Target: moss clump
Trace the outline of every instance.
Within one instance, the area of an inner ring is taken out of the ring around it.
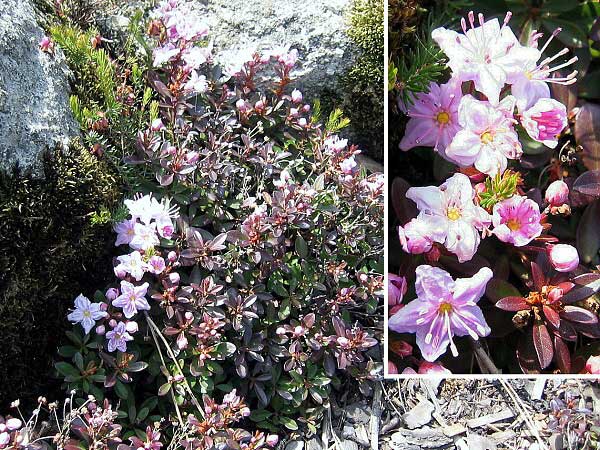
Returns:
[[[17,172],[0,175],[0,298],[0,343],[0,405],[5,405],[17,395],[23,399],[34,399],[51,389],[52,361],[67,324],[65,314],[75,296],[81,292],[89,293],[110,277],[112,242],[110,224],[92,218],[105,208],[113,208],[120,201],[119,182],[112,169],[103,161],[99,161],[85,149],[74,147],[64,154],[58,151],[46,156],[44,163],[44,177],[39,179]]]
[[[341,84],[345,93],[342,108],[349,117],[353,128],[358,134],[357,139],[359,144],[363,146],[373,158],[383,161],[384,87],[384,5],[382,0],[354,0],[349,15],[350,25],[348,31],[349,36],[359,49],[359,55],[354,65],[341,79]]]

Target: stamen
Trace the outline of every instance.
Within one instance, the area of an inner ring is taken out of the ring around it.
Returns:
[[[579,59],[575,56],[566,62],[555,67],[543,70],[543,72],[548,73],[555,72],[553,71],[559,70],[570,65],[574,63]]]
[[[507,25],[510,20],[512,16],[512,12],[510,11],[508,11],[504,19],[502,28]]]
[[[448,333],[448,337],[450,342],[450,348],[452,353],[454,357],[458,357],[458,351],[456,346],[453,340],[453,337],[451,329],[449,313],[445,312],[445,320],[446,332]]]
[[[540,51],[540,53],[543,53],[550,43],[554,37],[556,37],[562,30],[562,28],[558,28],[553,31],[553,32]]]

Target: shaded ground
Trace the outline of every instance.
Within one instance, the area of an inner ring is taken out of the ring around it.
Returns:
[[[339,399],[339,404],[332,404],[331,413],[324,421],[317,437],[284,441],[280,448],[288,450],[315,450],[324,449],[357,450],[361,449],[402,450],[442,449],[455,450],[513,450],[518,449],[539,450],[550,449],[554,450],[596,448],[592,425],[600,420],[600,388],[597,383],[589,380],[539,378],[534,380],[522,379],[475,379],[425,380],[415,379],[391,381],[380,384],[369,401],[353,398]]]

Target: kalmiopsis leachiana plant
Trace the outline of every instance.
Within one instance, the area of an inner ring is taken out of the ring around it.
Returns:
[[[113,261],[117,281],[105,291],[96,292],[92,300],[81,294],[68,318],[76,325],[68,335],[71,343],[58,349],[67,360],[55,364],[70,390],[99,399],[119,399],[117,423],[142,433],[148,422],[171,421],[181,427],[204,429],[207,441],[212,439],[212,426],[205,424],[213,397],[241,395],[248,406],[241,409],[239,417],[246,426],[272,431],[295,430],[302,426],[313,432],[324,408],[328,406],[330,391],[356,384],[365,393],[382,373],[378,343],[380,321],[376,318],[383,292],[383,176],[362,171],[354,158],[360,151],[335,134],[347,123],[338,110],[322,126],[318,109],[304,102],[301,91],[289,87],[298,52],[286,48],[248,51],[223,72],[213,62],[206,29],[191,3],[168,0],[153,11],[145,44],[151,65],[146,74],[155,103],[146,98],[141,104],[150,105],[147,124],[137,134],[137,148],[125,160],[135,168],[141,188],[114,215],[117,246],[121,254]],[[250,435],[237,436],[243,448],[260,448],[259,444],[249,444]],[[201,439],[192,448],[213,448]],[[253,438],[259,443],[265,441],[260,433]]]
[[[413,187],[399,178],[392,183],[392,202],[400,225],[398,231],[403,253],[399,274],[389,274],[389,297],[390,361],[387,367],[391,373],[465,372],[590,373],[590,361],[600,353],[597,343],[600,333],[595,294],[600,288],[600,274],[588,264],[594,259],[580,229],[591,224],[583,216],[575,249],[569,222],[571,210],[589,203],[598,192],[597,175],[577,164],[573,127],[585,127],[585,118],[578,117],[579,109],[568,102],[564,94],[576,81],[577,71],[563,72],[577,62],[577,56],[561,62],[568,49],[546,56],[560,28],[541,44],[542,32],[530,31],[521,44],[509,26],[511,12],[501,21],[470,13],[461,20],[462,33],[441,27],[430,34],[447,58],[446,82],[429,84],[428,92],[401,96],[397,102],[409,120],[399,149],[406,151],[416,147],[434,148],[436,177],[446,180],[441,186]],[[518,282],[526,289],[525,294],[514,286]],[[417,299],[406,302],[405,298],[415,295]],[[415,341],[420,352],[412,351]],[[479,368],[472,367],[472,356]],[[531,155],[545,155],[542,160]]]

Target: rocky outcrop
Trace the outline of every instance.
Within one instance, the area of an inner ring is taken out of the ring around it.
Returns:
[[[41,169],[41,154],[47,149],[66,144],[70,138],[78,134],[78,125],[72,116],[69,103],[68,71],[62,54],[59,50],[53,55],[42,52],[37,45],[45,34],[35,20],[35,12],[30,0],[2,0],[0,4],[0,169],[9,169],[16,164],[24,169],[30,169],[39,174]]]

